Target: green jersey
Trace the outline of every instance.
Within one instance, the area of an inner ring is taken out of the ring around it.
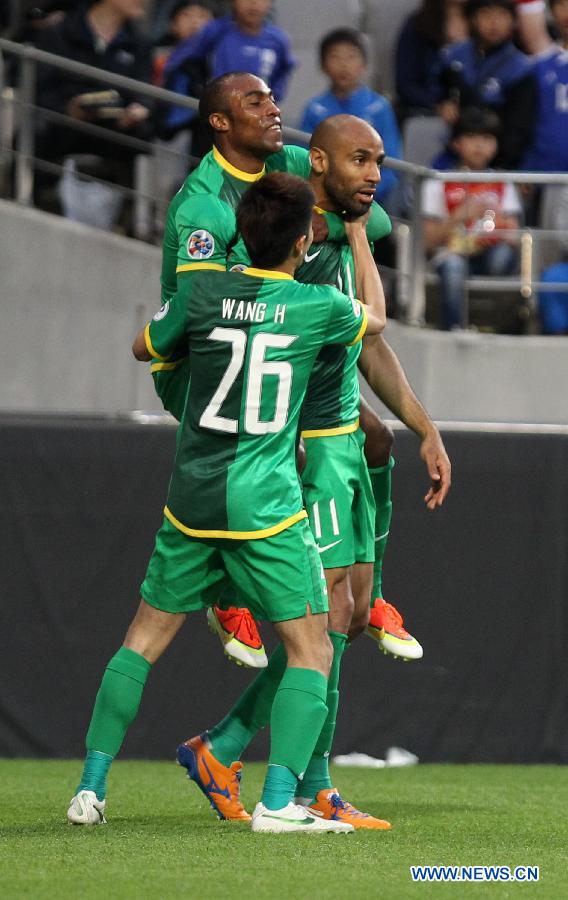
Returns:
[[[323,347],[316,361],[309,383],[301,418],[302,436],[307,437],[346,433],[357,429],[360,403],[360,393],[357,368],[361,347],[360,343],[355,346],[334,345]],[[327,241],[311,247],[296,275],[300,282],[314,284],[333,284],[350,298],[355,300],[355,279],[354,262],[350,246]],[[391,230],[390,218],[382,208],[378,207],[381,214],[381,225],[377,238],[387,236]],[[327,219],[337,218],[329,214]]]
[[[228,162],[215,146],[202,160],[199,166],[189,175],[169,205],[164,234],[161,281],[162,289],[162,301],[166,302],[177,291],[177,274],[202,269],[224,269],[230,252],[237,240],[235,210],[243,194],[252,183],[270,171],[286,171],[304,178],[309,176],[310,168],[309,153],[303,148],[287,145],[280,151],[269,156],[261,172],[252,174],[241,171]],[[239,262],[248,262],[243,246],[238,255]]]
[[[163,359],[185,348],[189,353],[190,378],[165,514],[176,528],[193,537],[254,539],[276,534],[305,517],[294,452],[301,406],[314,362],[323,345],[359,343],[367,325],[363,308],[332,286],[300,284],[284,273],[249,268],[242,272],[199,272],[192,278],[190,290],[184,285],[145,328],[148,352]]]

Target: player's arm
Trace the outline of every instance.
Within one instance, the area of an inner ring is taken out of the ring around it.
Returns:
[[[182,289],[175,294],[136,335],[132,347],[133,354],[137,360],[145,362],[155,359],[164,361],[180,351],[182,345],[186,340],[188,317],[188,289]]]
[[[366,236],[366,215],[358,219],[345,223],[346,234],[349,242],[354,261],[356,289],[357,296],[364,306],[367,317],[366,334],[377,334],[384,330],[386,323],[386,303],[382,283]]]
[[[429,509],[434,509],[444,502],[451,485],[451,464],[438,429],[412,390],[397,356],[380,334],[365,339],[359,359],[359,368],[372,390],[392,413],[419,437],[421,442],[420,455],[426,465],[431,482],[431,486],[424,499]]]

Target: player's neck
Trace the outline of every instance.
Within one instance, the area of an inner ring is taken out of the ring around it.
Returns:
[[[289,258],[279,265],[271,267],[269,271],[280,272],[289,275],[293,278],[298,264],[298,259],[295,257]]]
[[[220,142],[215,148],[225,162],[229,164],[234,169],[240,172],[250,175],[258,175],[264,171],[265,157],[260,157],[258,153],[254,154],[246,151],[237,150],[230,145],[224,142]]]
[[[316,212],[320,210],[327,212],[331,212],[339,214],[341,211],[333,200],[329,198],[323,186],[317,178],[312,174],[309,179],[310,185],[315,195],[315,210]]]

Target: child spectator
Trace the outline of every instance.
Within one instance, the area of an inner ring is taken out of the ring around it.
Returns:
[[[197,61],[182,68],[175,69],[167,76],[165,72],[166,63],[176,48],[201,31],[213,18],[212,8],[206,0],[181,0],[172,9],[167,33],[158,42],[153,68],[153,83],[186,96],[199,97],[202,86],[206,79],[205,65]],[[159,109],[157,125],[157,131],[161,139],[168,141],[180,132],[198,126],[197,110],[167,105]],[[189,138],[185,145],[186,152],[189,147]]]
[[[212,21],[197,34],[177,47],[168,59],[165,68],[166,77],[178,69],[183,71],[197,63],[206,64],[206,75],[208,80],[231,71],[245,71],[260,76],[271,88],[278,103],[283,99],[290,74],[296,63],[291,53],[289,37],[282,30],[266,21],[272,4],[271,0],[231,0],[232,14]]]
[[[457,174],[455,182],[426,181],[423,188],[422,207],[425,247],[432,256],[432,264],[439,276],[442,314],[442,327],[447,330],[465,327],[465,280],[471,275],[503,276],[512,274],[517,264],[518,254],[515,244],[518,238],[494,234],[496,229],[518,230],[521,208],[517,192],[512,185],[499,182],[497,175],[492,183],[461,183]],[[463,171],[486,171],[496,154],[498,146],[499,120],[492,111],[470,107],[461,114],[452,131],[451,148],[458,160],[456,169]]]
[[[164,68],[167,60],[175,48],[195,35],[213,19],[213,12],[206,0],[182,0],[176,2],[170,13],[167,32],[156,42],[156,49],[153,62],[153,83],[159,86],[164,86]]]
[[[396,52],[396,87],[399,118],[403,119],[414,115],[433,114],[442,98],[442,88],[439,81],[441,66],[440,51],[444,46],[466,40],[469,36],[462,0],[423,0],[419,9],[408,17],[399,34]]]
[[[338,29],[327,34],[320,43],[320,66],[330,81],[328,91],[309,100],[303,112],[300,129],[311,134],[319,122],[333,115],[345,113],[358,116],[373,126],[382,137],[387,156],[400,159],[402,155],[400,134],[392,106],[388,100],[362,83],[365,76],[367,65],[367,52],[362,33],[352,29]],[[375,197],[382,204],[387,206],[392,196],[392,191],[398,180],[397,172],[383,167],[380,182]]]
[[[498,114],[501,125],[501,137],[496,165],[508,169],[517,168],[524,150],[531,140],[536,101],[536,85],[533,77],[531,61],[512,42],[516,11],[514,0],[467,0],[465,8],[472,37],[467,41],[444,50],[440,81],[444,95],[437,112],[450,124],[455,123],[462,109],[472,105],[489,107]]]
[[[534,63],[534,75],[537,86],[537,96],[536,117],[532,144],[525,153],[522,159],[522,168],[532,171],[551,172],[568,172],[568,0],[549,0],[555,28],[559,36],[559,43],[554,45]]]

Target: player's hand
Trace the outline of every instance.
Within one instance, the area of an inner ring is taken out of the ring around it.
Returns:
[[[442,505],[449,491],[451,484],[451,464],[438,429],[433,427],[423,439],[420,448],[420,456],[426,465],[431,482],[431,486],[423,499],[428,509],[433,510]]]
[[[314,244],[318,244],[323,242],[327,239],[329,231],[327,222],[325,216],[317,212],[313,211],[312,215],[313,241]]]
[[[366,228],[370,215],[371,211],[370,208],[362,215],[355,218],[345,218],[344,221],[346,235],[349,239],[350,235],[362,232],[366,234]]]

